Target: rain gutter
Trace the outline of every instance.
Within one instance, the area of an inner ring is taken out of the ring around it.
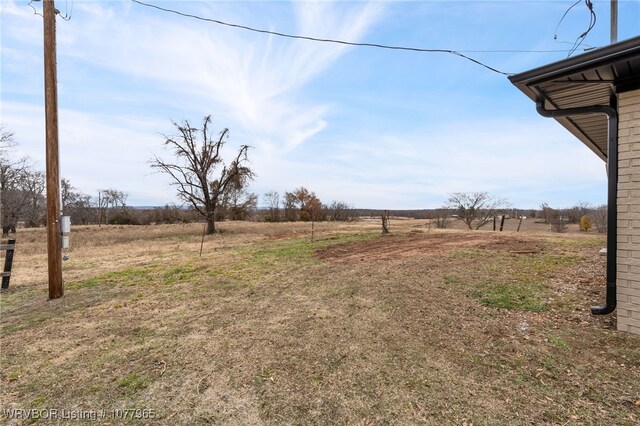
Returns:
[[[601,105],[562,109],[549,110],[545,108],[545,102],[544,98],[537,98],[536,103],[536,109],[539,114],[545,117],[554,118],[586,114],[606,114],[608,119],[607,162],[608,178],[607,243],[606,294],[606,300],[605,305],[591,307],[592,315],[604,315],[609,314],[615,310],[617,301],[616,291],[617,271],[616,258],[617,236],[617,193],[618,171],[618,115],[615,107]]]

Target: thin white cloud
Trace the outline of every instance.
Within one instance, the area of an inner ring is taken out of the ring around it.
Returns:
[[[349,49],[345,46],[277,39],[201,23],[172,15],[146,14],[142,16],[123,16],[112,9],[119,5],[102,5],[91,3],[82,5],[79,9],[91,14],[93,19],[86,19],[69,28],[70,34],[60,31],[67,42],[59,52],[74,59],[117,70],[126,75],[138,76],[153,80],[167,96],[190,97],[206,111],[223,110],[225,115],[241,125],[244,133],[253,135],[286,150],[294,148],[326,127],[324,117],[329,106],[320,104],[312,105],[299,99],[299,90],[329,67]],[[382,6],[378,4],[337,5],[331,2],[313,3],[293,3],[297,26],[312,34],[359,40],[381,16]],[[210,14],[215,17],[219,4],[210,5]]]

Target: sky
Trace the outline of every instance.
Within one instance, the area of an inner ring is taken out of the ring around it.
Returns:
[[[249,158],[256,175],[249,190],[261,195],[271,190],[283,193],[304,185],[324,202],[342,201],[363,209],[417,209],[441,207],[450,193],[486,191],[519,208],[537,208],[542,202],[558,208],[571,206],[580,201],[598,205],[606,202],[606,174],[604,162],[555,121],[538,115],[532,102],[503,76],[462,58],[444,53],[406,52],[305,41],[252,32],[167,13],[126,0],[100,1],[58,0],[55,7],[70,20],[57,19],[57,63],[61,175],[82,192],[95,195],[99,189],[114,188],[129,193],[128,205],[148,206],[179,202],[168,177],[150,168],[153,156],[171,159],[162,135],[176,134],[172,122],[187,120],[197,128],[205,115],[212,115],[214,132],[231,129],[223,156],[230,160],[241,145],[250,145]],[[267,30],[321,38],[459,51],[503,72],[517,73],[565,58],[574,41],[589,26],[589,12],[581,1],[558,23],[573,1],[294,1],[147,1],[152,4],[189,14]],[[42,2],[0,0],[0,121],[19,143],[15,155],[28,155],[37,169],[44,170],[45,156],[42,16],[33,13],[42,9]],[[577,52],[609,44],[609,1],[593,1],[597,22]],[[619,41],[640,34],[640,0],[621,1],[619,7]],[[476,52],[489,50],[516,50],[529,52]]]

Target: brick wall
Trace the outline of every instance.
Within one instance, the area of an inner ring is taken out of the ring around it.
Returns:
[[[640,90],[636,90],[619,94],[618,101],[619,123],[619,158],[618,163],[619,177],[617,198],[618,202],[617,233],[617,307],[618,329],[640,335]]]

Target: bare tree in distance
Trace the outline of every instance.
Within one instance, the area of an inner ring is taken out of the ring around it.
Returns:
[[[502,210],[508,206],[506,200],[492,196],[486,192],[474,192],[472,193],[455,193],[449,194],[449,198],[445,207],[455,212],[455,218],[466,224],[469,230],[475,229],[479,229],[488,223]]]
[[[15,228],[15,223],[8,223],[9,217],[6,206],[7,202],[7,192],[13,187],[18,176],[26,166],[25,159],[16,162],[9,159],[9,151],[16,145],[14,133],[6,129],[3,124],[0,124],[0,227],[5,237],[8,229]]]
[[[70,180],[66,178],[61,178],[61,205],[63,213],[67,213],[67,209],[76,202],[79,194],[76,192],[76,188],[72,186]]]
[[[281,220],[280,213],[280,196],[278,192],[274,191],[270,191],[264,194],[264,198],[266,201],[266,206],[269,211],[268,216],[265,217],[265,220],[269,222],[278,222]]]
[[[580,201],[570,208],[564,210],[568,223],[579,223],[582,217],[586,215],[590,212],[590,206],[588,202]]]
[[[15,138],[15,134],[5,129],[4,125],[0,124],[0,164],[8,163],[8,155],[10,150],[16,145]]]
[[[98,225],[101,226],[104,217],[106,222],[108,222],[108,212],[107,214],[108,202],[109,200],[103,195],[103,191],[99,190],[96,204],[97,212],[97,216]]]
[[[46,203],[45,190],[46,189],[44,172],[36,171],[35,172],[25,173],[22,182],[22,189],[26,201],[23,213],[27,228],[28,227],[37,227],[45,223],[45,208]]]
[[[445,229],[449,227],[450,217],[451,215],[448,209],[437,209],[430,214],[430,221],[434,221],[432,220],[435,219],[435,224],[436,228],[441,229]]]
[[[73,224],[87,224],[91,222],[96,215],[95,214],[98,209],[94,208],[92,197],[77,190],[77,188],[73,186],[68,178],[61,178],[61,202],[62,212],[66,215],[70,216]]]
[[[1,172],[4,176],[0,177],[0,182],[5,181],[1,184],[3,195],[3,200],[2,213],[4,226],[13,231],[16,226],[18,221],[24,221],[27,227],[36,227],[44,224],[45,204],[45,180],[44,173],[37,171],[33,171],[28,168],[24,168],[15,173],[8,173],[11,175],[10,179],[4,179],[8,175]],[[5,235],[8,230],[4,230]]]
[[[254,174],[247,165],[248,161],[247,153],[250,146],[242,145],[233,161],[229,165],[225,164],[221,154],[221,150],[228,138],[229,131],[226,127],[219,135],[217,139],[213,138],[208,126],[212,123],[211,115],[204,117],[201,129],[195,128],[185,119],[181,124],[171,122],[178,131],[178,136],[171,136],[163,135],[166,146],[172,149],[176,158],[175,162],[166,161],[156,156],[151,162],[151,167],[156,168],[170,176],[180,199],[189,204],[207,221],[207,234],[212,234],[216,232],[215,224],[216,220],[215,215],[218,204],[227,190],[234,184],[238,186],[242,182],[253,179]],[[216,176],[215,172],[219,165],[221,169]]]
[[[541,215],[540,215],[543,219],[544,223],[550,224],[551,220],[551,213],[554,209],[551,209],[547,203],[542,203],[540,206]]]
[[[33,174],[26,166],[23,168],[3,168],[0,171],[0,185],[2,193],[2,225],[3,236],[5,236],[10,232],[15,232],[18,221],[22,219],[28,211],[32,199],[30,190]]]
[[[568,228],[568,219],[566,219],[560,211],[548,207],[548,215],[550,226],[550,228],[553,232],[562,233],[566,232]]]
[[[124,210],[126,207],[126,202],[129,195],[125,192],[110,188],[108,189],[98,191],[98,199],[99,221],[101,224],[101,218],[104,218],[105,224],[110,224],[109,213],[113,211]]]
[[[389,232],[389,210],[385,210],[381,212],[381,216],[382,234],[388,234]]]
[[[607,233],[608,217],[608,208],[606,204],[603,204],[593,209],[592,212],[593,222],[595,226],[598,233]]]
[[[339,201],[333,201],[327,208],[329,215],[329,219],[332,221],[342,221],[346,222],[354,220],[353,211],[353,207],[345,202]]]

